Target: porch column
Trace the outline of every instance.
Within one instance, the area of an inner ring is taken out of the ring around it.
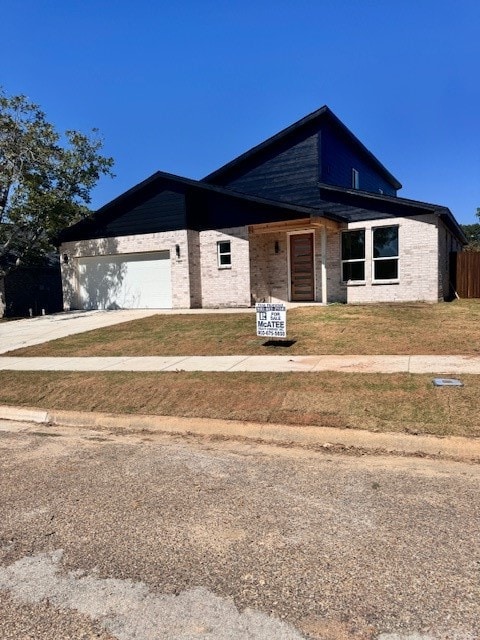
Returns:
[[[327,270],[326,266],[327,250],[327,229],[326,225],[323,225],[321,235],[321,277],[322,299],[322,304],[327,304]]]

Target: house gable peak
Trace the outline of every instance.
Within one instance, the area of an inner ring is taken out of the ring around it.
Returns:
[[[294,140],[300,138],[305,133],[314,132],[316,128],[321,129],[322,125],[329,125],[338,135],[352,146],[356,153],[366,159],[385,180],[396,190],[401,188],[401,184],[386,168],[341,121],[328,106],[325,105],[316,110],[273,135],[209,174],[202,179],[203,182],[226,185],[232,177],[246,171],[259,162],[268,154],[273,152],[276,148],[280,149],[288,145],[290,139]]]

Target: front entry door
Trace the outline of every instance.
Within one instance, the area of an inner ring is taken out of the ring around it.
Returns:
[[[314,301],[315,296],[314,287],[314,268],[313,233],[303,233],[290,235],[290,245],[291,301]]]

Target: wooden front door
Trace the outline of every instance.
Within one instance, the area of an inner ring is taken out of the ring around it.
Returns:
[[[291,301],[314,301],[315,296],[314,287],[314,268],[313,233],[303,233],[290,235],[290,267],[291,289]]]

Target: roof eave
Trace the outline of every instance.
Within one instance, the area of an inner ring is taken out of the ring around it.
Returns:
[[[195,189],[206,192],[214,193],[239,200],[256,203],[263,206],[268,206],[312,216],[319,215],[315,208],[279,201],[267,199],[261,197],[243,193],[219,186],[165,172],[157,171],[146,179],[104,205],[90,215],[76,223],[62,230],[55,239],[57,248],[63,242],[69,240],[73,230],[87,230],[89,226],[101,223],[103,217],[113,213],[116,207],[121,207],[129,198],[133,198],[143,190],[148,188],[157,181],[164,182],[169,186],[180,186],[187,189]],[[344,222],[345,219],[334,213],[322,215],[326,218],[338,222]]]
[[[392,204],[398,204],[418,209],[420,215],[429,213],[440,217],[460,242],[464,245],[468,244],[467,239],[461,227],[450,210],[446,207],[441,205],[392,196],[383,195],[374,193],[329,185],[322,183],[318,183],[320,191],[324,190],[332,192],[337,192],[348,195],[374,201],[385,202]]]

